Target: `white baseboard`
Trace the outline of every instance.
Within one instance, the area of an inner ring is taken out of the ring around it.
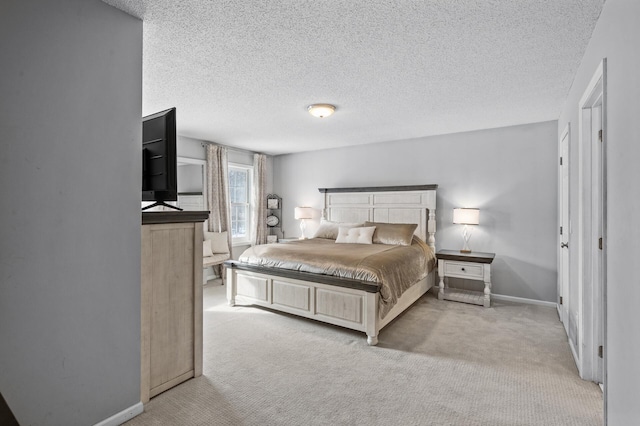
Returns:
[[[512,296],[502,295],[491,293],[491,299],[501,300],[519,303],[525,304],[529,304],[538,305],[556,308],[556,303],[554,302],[544,301],[533,299],[524,298]]]
[[[574,361],[579,372],[579,375],[582,377],[580,373],[580,364],[578,355],[574,346],[574,345],[570,339],[568,339],[568,341],[574,360]]]
[[[512,296],[491,293],[491,299],[508,301],[517,303],[538,305],[557,308],[557,304],[554,302],[544,301],[533,299],[524,298]],[[432,287],[431,291],[437,296],[440,286],[436,285]]]
[[[135,417],[144,412],[144,407],[142,402],[138,402],[138,403],[108,418],[100,422],[95,424],[94,426],[118,426]]]

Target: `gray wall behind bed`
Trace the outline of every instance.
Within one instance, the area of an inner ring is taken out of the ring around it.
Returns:
[[[452,208],[457,207],[476,207],[480,209],[480,226],[474,228],[470,243],[473,250],[495,252],[496,256],[492,269],[493,293],[546,301],[556,301],[557,151],[557,121],[539,123],[453,134],[277,156],[274,160],[274,191],[281,195],[289,207],[283,211],[285,237],[296,237],[300,235],[299,222],[294,217],[294,206],[312,206],[315,210],[315,218],[307,222],[307,234],[312,236],[319,223],[323,199],[318,187],[337,187],[438,184],[437,249],[458,249],[462,247],[461,227],[452,224]],[[475,282],[466,282],[459,285],[476,286]]]

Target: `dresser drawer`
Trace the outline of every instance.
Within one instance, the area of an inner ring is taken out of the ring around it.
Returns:
[[[476,279],[483,280],[483,266],[478,264],[462,262],[446,261],[444,263],[444,275],[447,276],[472,279]]]

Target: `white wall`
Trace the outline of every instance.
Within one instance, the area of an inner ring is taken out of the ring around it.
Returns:
[[[637,164],[640,153],[640,80],[637,73],[640,68],[640,56],[638,48],[640,37],[640,3],[636,0],[607,0],[575,78],[559,121],[559,132],[570,122],[573,129],[571,139],[572,162],[577,165],[578,141],[578,103],[598,65],[603,58],[607,57],[607,128],[605,147],[607,159],[607,227],[608,237],[606,241],[607,267],[607,340],[605,346],[606,367],[608,375],[606,381],[608,425],[626,425],[637,424],[640,414],[639,396],[640,392],[640,336],[640,283],[633,267],[640,257],[640,228],[631,220],[640,214],[640,169]],[[572,221],[577,224],[577,166],[572,172],[573,183],[571,201]],[[577,276],[577,260],[572,254],[572,278]],[[571,237],[570,246],[577,246],[577,236],[575,232]]]
[[[556,178],[557,122],[549,122],[408,140],[278,156],[274,158],[274,190],[283,197],[286,208],[283,212],[286,237],[299,237],[299,222],[294,219],[294,207],[305,205],[316,208],[316,218],[308,223],[307,233],[312,235],[318,225],[322,206],[322,198],[318,187],[337,187],[438,184],[437,249],[457,249],[462,247],[461,228],[452,224],[452,208],[457,207],[476,207],[481,209],[480,222],[470,241],[471,249],[478,251],[496,252],[496,259],[492,268],[494,293],[547,301],[556,301],[556,251],[555,246],[557,197]]]
[[[2,56],[0,87],[0,191],[2,195],[0,251],[0,391],[22,425],[90,425],[105,419],[140,402],[140,227],[142,22],[97,0],[33,1],[13,0],[2,2],[0,17],[0,49]]]

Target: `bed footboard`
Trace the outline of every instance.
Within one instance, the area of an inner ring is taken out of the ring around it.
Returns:
[[[229,262],[227,268],[227,299],[230,306],[238,304],[252,304],[359,331],[365,332],[367,336],[367,343],[372,346],[378,344],[378,331],[408,307],[426,292],[434,283],[433,272],[426,278],[413,286],[398,300],[398,304],[381,320],[378,314],[378,301],[379,293],[317,282],[273,275],[259,272],[239,269]]]

